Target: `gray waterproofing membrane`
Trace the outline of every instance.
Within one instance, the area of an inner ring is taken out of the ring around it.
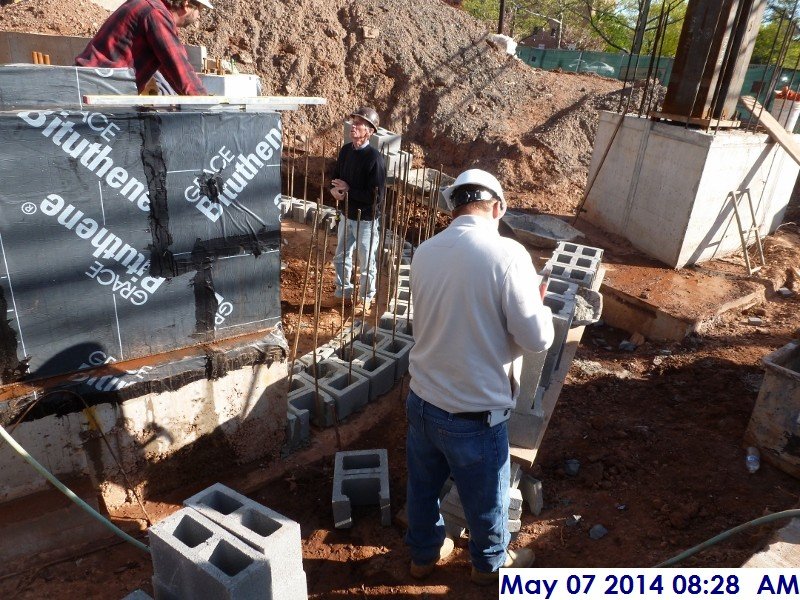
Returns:
[[[0,65],[0,110],[25,109],[40,107],[51,107],[83,109],[83,95],[138,95],[133,69],[98,69],[85,67],[15,64],[13,65]]]
[[[280,321],[279,275],[281,122],[278,113],[131,112],[102,113],[46,110],[0,112],[0,310],[6,313],[6,322],[0,322],[0,370],[5,384],[25,369],[18,364],[29,359],[30,377],[43,377],[80,370],[97,350],[117,361],[152,355],[201,342],[272,328]]]

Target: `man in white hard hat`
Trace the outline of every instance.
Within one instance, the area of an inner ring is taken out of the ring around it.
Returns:
[[[178,95],[207,95],[207,92],[189,61],[185,49],[178,37],[177,28],[192,25],[200,19],[201,13],[213,9],[210,0],[128,0],[112,13],[75,61],[78,66],[102,68],[134,68],[137,86],[140,93],[157,70]]]
[[[425,578],[455,546],[445,535],[444,522],[439,510],[439,494],[449,475],[453,477],[469,528],[469,552],[472,564],[471,580],[480,585],[496,585],[500,567],[529,567],[534,561],[531,549],[509,550],[508,518],[510,465],[507,421],[518,394],[522,351],[546,351],[554,337],[551,310],[543,305],[538,276],[523,245],[499,235],[497,226],[507,207],[502,188],[494,175],[473,168],[460,175],[444,194],[454,218],[448,228],[420,245],[412,259],[411,294],[414,305],[414,345],[410,355],[411,390],[407,399],[407,497],[408,529],[405,540],[411,551],[411,576]]]
[[[338,207],[344,214],[339,222],[337,248],[333,261],[336,274],[336,298],[364,302],[364,312],[368,311],[376,292],[376,255],[380,241],[379,220],[384,195],[386,175],[383,157],[368,141],[379,125],[378,113],[370,107],[361,107],[350,113],[350,142],[344,145],[339,152],[331,183],[331,193],[337,202]],[[354,247],[357,252],[360,275],[360,289],[357,298],[353,298],[353,286],[351,282]]]

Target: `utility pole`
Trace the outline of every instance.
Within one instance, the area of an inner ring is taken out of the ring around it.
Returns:
[[[500,0],[498,30],[497,34],[503,34],[504,29],[505,11],[505,0]]]

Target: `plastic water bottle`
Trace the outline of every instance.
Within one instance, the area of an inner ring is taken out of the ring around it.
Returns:
[[[759,470],[760,466],[760,455],[759,450],[755,447],[749,446],[746,451],[746,465],[748,472],[752,474]]]

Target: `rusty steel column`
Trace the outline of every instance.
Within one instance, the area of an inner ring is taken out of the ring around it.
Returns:
[[[730,119],[734,114],[744,80],[744,76],[752,54],[756,37],[768,0],[689,0],[669,85],[662,109],[663,113],[697,119]]]

